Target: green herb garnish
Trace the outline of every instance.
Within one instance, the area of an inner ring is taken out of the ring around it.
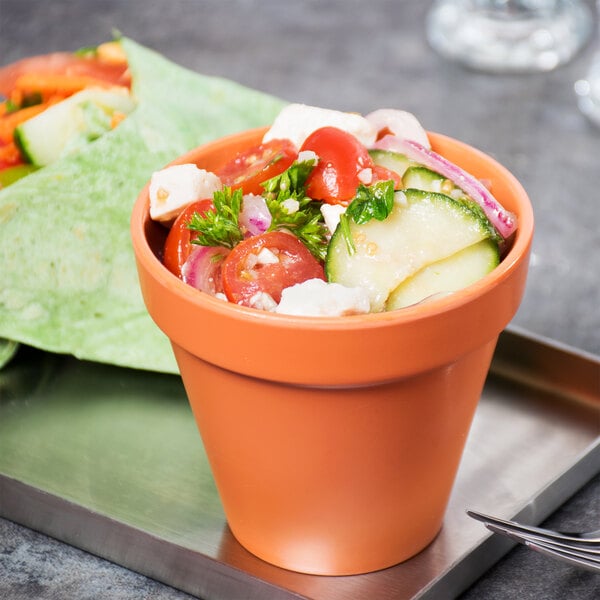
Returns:
[[[300,239],[312,254],[319,260],[324,260],[326,256],[328,243],[327,232],[320,209],[321,202],[314,201],[306,195],[305,187],[306,181],[316,163],[315,159],[311,159],[294,163],[283,173],[263,183],[265,201],[273,219],[268,231],[287,229]]]
[[[225,186],[222,190],[215,192],[213,196],[214,211],[208,211],[204,214],[194,213],[188,225],[188,229],[198,232],[198,237],[191,242],[203,246],[223,246],[231,249],[244,238],[238,222],[243,196],[241,189],[232,191],[230,187]]]
[[[370,186],[360,185],[354,198],[347,208],[345,214],[341,215],[340,222],[341,231],[346,243],[349,255],[353,255],[356,250],[349,225],[350,218],[357,224],[363,224],[368,222],[373,219],[381,221],[385,220],[393,209],[394,201],[394,183],[391,179],[386,181],[380,181]]]
[[[316,163],[316,159],[307,159],[300,162],[296,161],[287,169],[282,173],[266,181],[261,184],[267,196],[276,195],[283,193],[288,193],[292,196],[305,196],[305,184]]]
[[[346,214],[354,220],[358,224],[363,224],[373,219],[376,219],[381,221],[385,220],[392,210],[394,202],[394,185],[392,180],[378,182],[370,186],[359,185],[356,195],[347,208]]]
[[[306,181],[316,162],[313,158],[305,161],[295,162],[281,174],[263,183],[264,192],[263,196],[271,216],[271,223],[267,231],[287,229],[297,237],[318,260],[325,260],[328,243],[328,232],[320,210],[321,202],[314,201],[306,195],[305,187]],[[239,215],[243,200],[241,188],[233,192],[230,187],[224,187],[221,191],[215,192],[213,198],[215,210],[204,214],[194,213],[188,225],[189,229],[199,234],[193,243],[205,246],[221,246],[232,248],[244,239],[244,235],[239,226]]]

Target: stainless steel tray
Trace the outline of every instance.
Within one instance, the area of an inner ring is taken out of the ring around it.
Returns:
[[[513,329],[503,332],[471,431],[443,529],[434,542],[414,559],[383,571],[352,577],[326,577],[303,575],[276,568],[252,556],[237,543],[227,527],[200,440],[179,378],[94,364],[26,349],[0,374],[0,515],[207,600],[308,598],[313,600],[447,598],[460,593],[512,547],[509,541],[491,534],[464,514],[467,508],[539,523],[600,470],[600,359]]]

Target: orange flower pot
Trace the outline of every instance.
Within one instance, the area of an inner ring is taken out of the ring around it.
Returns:
[[[468,288],[437,300],[392,312],[339,318],[291,317],[236,306],[197,291],[172,275],[158,259],[167,232],[149,219],[148,187],[141,192],[133,211],[131,229],[141,288],[149,313],[171,341],[187,394],[199,429],[230,528],[240,543],[256,556],[283,568],[314,574],[335,575],[356,574],[381,569],[406,560],[427,546],[439,531],[464,446],[499,334],[514,316],[524,292],[534,219],[527,195],[515,178],[493,159],[463,143],[431,133],[434,149],[481,179],[491,180],[493,192],[503,205],[517,214],[520,225],[511,249],[496,270]],[[260,141],[264,130],[252,130],[205,145],[178,159],[176,163],[192,162],[211,171],[237,152]]]

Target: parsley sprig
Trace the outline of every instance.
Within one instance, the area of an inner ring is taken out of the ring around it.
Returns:
[[[313,255],[320,260],[325,260],[328,242],[327,231],[320,209],[321,203],[314,201],[306,195],[305,184],[316,162],[313,158],[301,161],[297,161],[281,174],[263,183],[265,201],[273,219],[268,231],[287,229],[299,238]]]
[[[239,215],[241,208],[243,196],[241,189],[232,191],[230,187],[224,186],[222,190],[214,192],[213,199],[215,211],[208,211],[204,214],[194,213],[188,225],[188,229],[198,232],[198,237],[192,243],[207,246],[223,246],[231,249],[238,243],[243,240],[243,235],[238,223]]]
[[[390,180],[377,182],[371,186],[359,185],[356,195],[348,207],[346,211],[340,218],[341,231],[344,238],[350,255],[354,254],[356,251],[349,224],[350,218],[357,224],[363,224],[368,222],[373,219],[381,221],[385,220],[393,209],[394,201],[394,183]]]
[[[354,198],[347,208],[346,214],[354,220],[358,224],[363,224],[373,219],[382,221],[386,219],[393,207],[394,203],[394,184],[391,179],[386,181],[380,181],[370,186],[360,185]]]
[[[286,229],[298,237],[318,260],[324,260],[327,252],[328,234],[320,209],[321,203],[314,201],[306,195],[305,187],[306,181],[316,162],[313,158],[294,162],[286,171],[262,184],[264,189],[263,196],[272,219],[268,231]],[[192,243],[207,246],[221,246],[232,248],[244,239],[244,235],[239,225],[239,216],[244,196],[240,189],[233,191],[228,187],[224,187],[221,191],[215,192],[213,197],[214,211],[208,211],[204,214],[194,213],[188,225],[189,230],[198,232],[198,236]]]

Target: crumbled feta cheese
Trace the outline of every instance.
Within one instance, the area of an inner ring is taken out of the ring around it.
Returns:
[[[222,189],[222,183],[216,174],[198,168],[195,164],[183,164],[168,167],[152,174],[149,191],[150,199],[150,215],[153,220],[167,222],[173,220],[186,206],[195,201],[206,198],[212,198],[214,192]]]
[[[300,207],[300,204],[298,200],[291,198],[285,199],[281,204],[288,214],[292,214],[297,213]]]
[[[300,316],[344,316],[368,313],[371,309],[367,291],[362,288],[351,288],[335,283],[329,283],[319,279],[311,279],[304,282],[284,289],[282,293],[281,300],[275,311],[281,314]]]
[[[320,206],[320,211],[323,216],[325,224],[331,234],[333,234],[338,225],[340,220],[340,216],[345,213],[346,207],[338,204],[332,205],[324,203]]]
[[[408,202],[406,195],[403,191],[397,191],[395,192],[394,193],[394,202],[399,204],[403,206],[407,206]]]
[[[276,264],[280,261],[277,255],[267,248],[262,248],[256,256],[256,261],[255,265],[261,265]]]
[[[373,124],[360,114],[337,111],[300,104],[290,104],[283,108],[263,138],[263,143],[275,139],[289,139],[299,149],[310,134],[316,130],[329,125],[343,130],[353,135],[364,145],[370,146],[376,141],[377,131]]]
[[[304,150],[299,153],[296,162],[300,163],[301,162],[305,162],[313,160],[318,164],[319,158],[315,152],[311,150]]]
[[[377,132],[388,129],[394,135],[401,138],[415,141],[427,148],[432,148],[426,131],[415,116],[410,112],[394,109],[380,109],[367,114],[366,118],[375,128]]]
[[[277,308],[277,304],[270,294],[261,291],[253,295],[249,300],[249,306],[258,310],[273,311]]]
[[[371,168],[365,168],[358,172],[357,176],[359,180],[359,181],[365,185],[369,185],[372,183],[373,177],[373,172]]]

